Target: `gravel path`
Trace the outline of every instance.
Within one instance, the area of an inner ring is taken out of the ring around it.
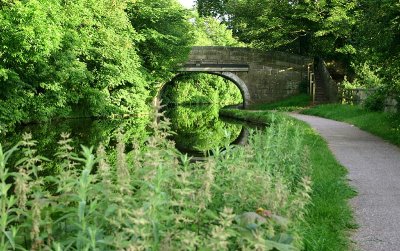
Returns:
[[[339,162],[349,170],[349,174],[350,184],[358,190],[358,195],[351,200],[351,204],[354,209],[356,219],[359,227],[353,236],[356,246],[356,250],[377,251],[400,251],[400,149],[393,145],[377,137],[363,131],[351,125],[344,123],[317,117],[297,114],[289,114],[292,116],[308,123],[323,136]]]

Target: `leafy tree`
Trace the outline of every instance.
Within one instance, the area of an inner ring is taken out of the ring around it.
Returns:
[[[52,54],[56,53],[61,45],[62,37],[62,28],[59,23],[58,19],[60,7],[58,4],[51,1],[30,1],[25,3],[18,1],[13,2],[9,1],[1,1],[0,18],[0,53],[1,57],[0,66],[0,117],[1,121],[15,120],[23,120],[28,116],[27,111],[28,107],[36,104],[35,113],[40,112],[39,108],[47,102],[53,103],[57,106],[64,106],[65,102],[65,98],[53,94],[56,90],[61,88],[53,65],[49,63]],[[49,93],[48,97],[43,96],[45,92]]]
[[[233,37],[232,30],[228,29],[228,27],[215,18],[210,16],[208,17],[195,17],[193,24],[195,28],[196,41],[195,45],[202,46],[243,46],[244,44],[239,42],[238,40]]]
[[[125,12],[126,2],[122,1],[117,2],[109,0],[96,1],[92,0],[64,1],[58,0],[2,1],[2,7],[0,11],[0,52],[2,60],[0,62],[0,85],[2,89],[0,96],[0,117],[2,121],[16,122],[36,120],[46,120],[56,116],[65,116],[75,112],[91,115],[109,114],[111,112],[123,112],[136,113],[145,110],[144,97],[147,96],[141,71],[140,59],[136,52],[135,43],[140,37],[132,28]],[[124,88],[124,92],[119,91]]]
[[[92,114],[109,106],[114,110],[125,113],[140,112],[145,109],[145,104],[144,99],[147,95],[145,88],[146,83],[143,77],[140,58],[136,51],[136,44],[142,38],[132,27],[125,11],[127,1],[121,1],[117,2],[110,0],[94,1],[82,1],[67,4],[63,12],[67,16],[72,17],[71,25],[69,31],[74,42],[72,49],[76,59],[83,62],[90,78],[85,85],[78,83],[75,86],[88,87],[83,89],[83,102],[78,105],[85,105],[96,110],[91,112]],[[66,55],[65,51],[61,55]],[[78,30],[77,34],[74,30]],[[106,110],[106,114],[110,113]]]
[[[188,20],[188,11],[184,9],[176,0],[139,0],[129,4],[127,11],[130,21],[132,25],[142,38],[138,44],[138,51],[148,75],[148,80],[156,84],[156,89],[169,78],[173,77],[170,69],[174,69],[180,63],[186,60],[188,54],[194,41],[192,31],[193,30]]]
[[[235,33],[241,41],[248,43],[255,47],[267,50],[275,49],[310,55],[331,56],[340,53],[351,53],[352,51],[346,47],[349,37],[350,32],[355,22],[354,9],[356,5],[356,0],[348,1],[343,0],[321,1],[309,1],[311,0],[295,1],[265,0],[230,0],[227,6],[231,19],[230,23]]]
[[[149,89],[153,91],[156,87],[150,87],[150,83],[166,82],[172,75],[170,71],[187,56],[193,39],[192,29],[187,19],[187,14],[175,0],[140,1],[88,0],[67,1],[63,0],[52,0],[12,1],[0,0],[0,88],[0,120],[2,125],[23,122],[48,120],[54,117],[77,116],[96,116],[120,113],[138,114],[147,111],[146,100],[149,96]]]
[[[225,20],[227,12],[226,11],[226,5],[228,2],[228,0],[196,0],[197,11],[201,17],[214,17],[221,20]]]
[[[372,68],[379,73],[380,77],[384,78],[384,88],[389,92],[393,92],[400,93],[400,45],[398,41],[400,41],[400,3],[395,0],[384,0],[379,2],[370,0],[361,0],[358,6],[359,20],[353,35],[354,46],[357,50],[357,54],[354,58],[355,66],[368,64]]]

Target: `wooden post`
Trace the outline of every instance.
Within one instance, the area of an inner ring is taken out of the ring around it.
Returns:
[[[312,73],[312,96],[313,104],[315,104],[315,99],[316,89],[316,85],[314,75],[314,73]]]
[[[312,91],[311,86],[311,71],[312,73],[311,68],[311,64],[308,64],[307,67],[307,76],[309,83],[308,90],[308,94],[312,95],[311,94],[311,89]]]
[[[314,77],[314,73],[311,73],[310,76],[310,94],[312,97],[312,101],[314,105],[315,99],[315,95],[316,89]]]

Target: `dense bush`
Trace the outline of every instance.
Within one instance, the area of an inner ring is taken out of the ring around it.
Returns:
[[[0,13],[0,25],[2,29],[0,36],[0,48],[3,59],[0,63],[0,70],[3,74],[0,83],[2,89],[1,96],[1,121],[17,121],[45,120],[58,115],[69,115],[75,107],[85,106],[89,114],[96,115],[113,112],[124,111],[138,112],[144,109],[143,99],[138,97],[147,95],[144,86],[144,81],[140,72],[140,60],[133,45],[140,37],[133,29],[125,12],[125,3],[114,4],[110,1],[82,1],[68,2],[51,0],[47,1],[10,2],[2,6]],[[125,88],[129,95],[122,96],[118,89]],[[12,108],[12,113],[18,116],[12,116],[7,108]]]
[[[365,90],[365,93],[367,96],[365,100],[362,100],[362,105],[367,109],[373,111],[383,111],[385,107],[385,100],[389,93],[387,87],[384,83],[384,80],[379,74],[380,69],[373,70],[370,64],[364,63],[360,65],[351,64],[355,72],[357,77],[350,81],[345,77],[343,82],[341,83],[342,101],[346,103],[353,104],[361,104],[358,95],[353,96],[353,89],[358,89]]]
[[[372,111],[384,111],[385,105],[385,100],[387,96],[384,94],[386,94],[383,90],[379,89],[374,92],[371,93],[366,99],[363,104],[366,109]]]

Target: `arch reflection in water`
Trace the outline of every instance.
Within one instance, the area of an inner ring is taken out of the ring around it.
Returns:
[[[172,126],[172,130],[177,134],[172,137],[176,144],[176,148],[182,152],[194,156],[204,156],[205,153],[214,149],[223,147],[227,144],[239,144],[247,142],[248,131],[243,125],[224,120],[219,117],[219,106],[210,106],[198,105],[196,106],[181,106],[167,107],[165,110],[165,115],[171,120]]]

